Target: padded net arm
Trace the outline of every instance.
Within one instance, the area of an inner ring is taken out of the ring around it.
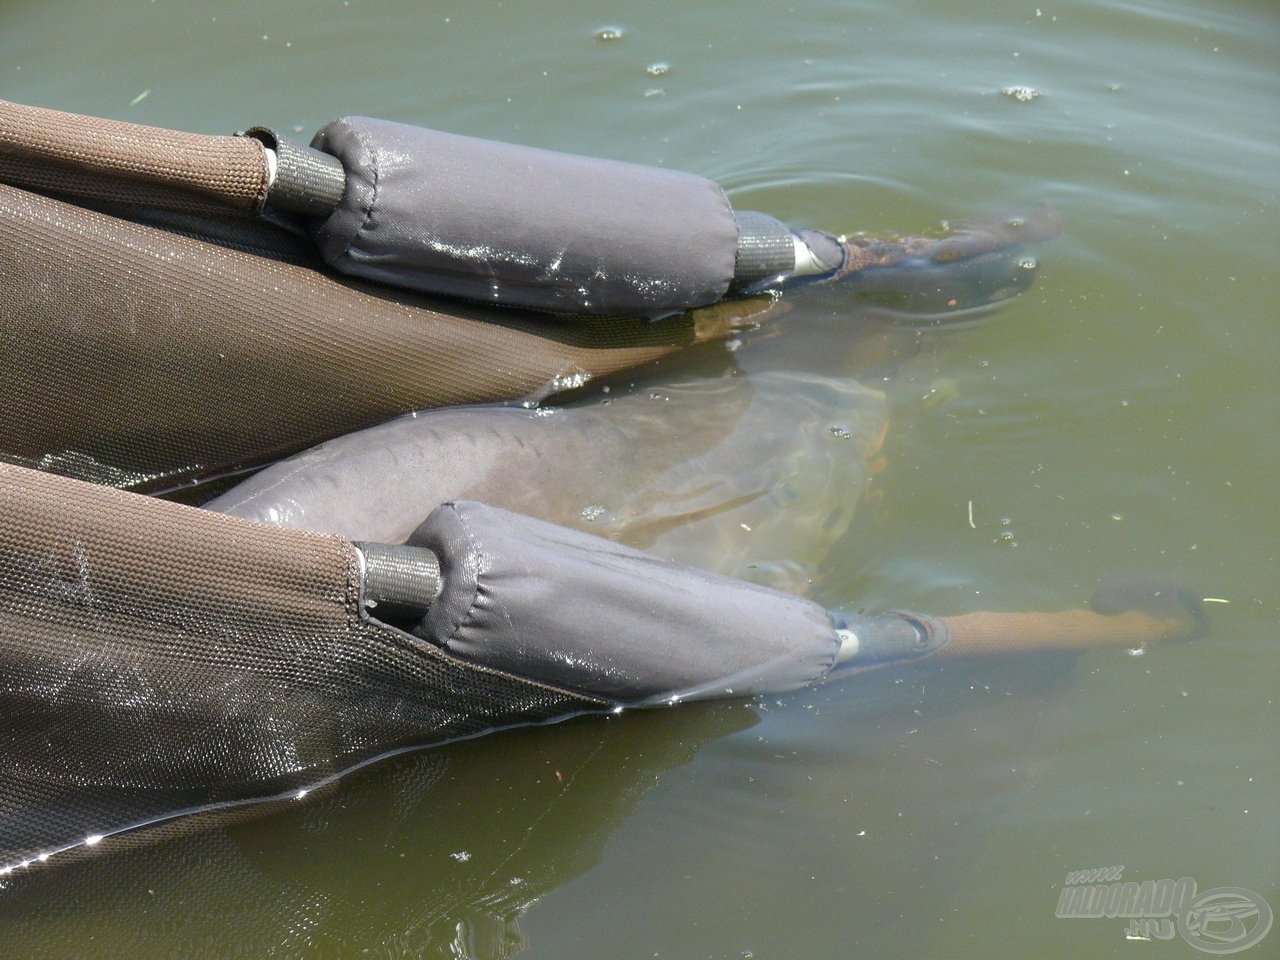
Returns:
[[[296,792],[407,744],[426,744],[608,706],[602,701],[464,662],[429,643],[362,616],[359,601],[361,570],[354,546],[342,538],[259,524],[16,467],[0,465],[0,743],[0,869],[109,833],[182,812]]]
[[[439,302],[334,278],[317,265],[261,256],[109,216],[10,186],[0,185],[0,404],[0,460],[145,492],[154,492],[262,464],[413,409],[537,397],[669,355],[699,340],[727,335],[735,321],[723,313],[682,317],[657,325],[638,319],[604,319],[587,326],[513,311]]]

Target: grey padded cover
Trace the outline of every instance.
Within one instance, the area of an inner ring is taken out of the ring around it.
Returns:
[[[737,229],[729,202],[717,184],[690,174],[460,136],[383,120],[348,116],[318,131],[311,146],[339,157],[347,173],[347,190],[340,205],[328,218],[315,223],[312,231],[326,261],[340,271],[385,283],[469,299],[563,313],[661,315],[713,302],[725,295],[735,269]]]
[[[823,676],[833,664],[840,640],[826,611],[810,601],[666,560],[590,535],[473,501],[456,501],[437,508],[408,541],[434,550],[440,561],[443,588],[417,632],[463,660],[627,704],[782,691]]]

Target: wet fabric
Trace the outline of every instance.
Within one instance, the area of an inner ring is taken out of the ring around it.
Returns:
[[[141,954],[162,957],[350,957],[386,955],[390,943],[398,954],[415,958],[510,957],[528,946],[519,918],[532,903],[597,865],[611,836],[666,773],[690,761],[702,746],[758,724],[758,712],[743,703],[688,704],[678,710],[634,711],[602,721],[575,722],[443,746],[393,759],[371,774],[346,777],[338,788],[254,809],[255,823],[195,817],[106,840],[72,869],[35,869],[0,878],[0,919],[7,956],[36,960],[92,957],[96,960],[135,960]]]
[[[261,143],[244,137],[200,135],[0,101],[0,182],[46,191],[102,200],[136,203],[172,210],[249,217],[257,215],[268,193],[268,167]]]
[[[360,571],[355,548],[342,538],[258,524],[46,474],[0,464],[0,743],[0,876],[31,861],[93,846],[102,835],[178,813],[306,790],[343,771],[403,746],[426,744],[603,707],[606,702],[462,662],[431,644],[367,618],[359,605]]]
[[[373,118],[349,117],[327,124],[308,149],[261,126],[236,136],[199,135],[0,101],[0,182],[81,201],[240,219],[300,214],[309,219],[323,260],[341,272],[394,286],[496,305],[591,316],[626,314],[660,317],[720,300],[731,287],[740,292],[764,275],[790,273],[794,260],[786,227],[758,213],[739,222],[719,185],[693,174],[461,136]],[[757,229],[764,220],[781,248],[766,256]]]
[[[735,320],[723,313],[683,316],[655,325],[641,319],[600,320],[588,326],[539,315],[447,303],[335,278],[315,263],[274,259],[111,216],[0,184],[0,288],[5,291],[0,328],[0,460],[146,493],[159,491],[261,465],[319,442],[412,410],[445,405],[538,397],[671,354],[701,339],[726,335]]]
[[[350,117],[328,124],[313,139],[312,146],[342,159],[348,185],[340,206],[312,231],[326,262],[344,272],[383,283],[464,298],[563,313],[665,315],[723,298],[734,276],[738,231],[730,204],[718,184],[692,174],[478,139],[368,117]]]
[[[593,535],[471,501],[456,501],[438,507],[408,541],[433,551],[439,559],[444,587],[414,631],[467,661],[628,704],[641,704],[782,692],[822,677],[834,663],[840,640],[825,610],[809,601],[634,550]]]

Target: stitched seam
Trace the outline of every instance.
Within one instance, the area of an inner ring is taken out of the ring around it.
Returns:
[[[452,623],[447,637],[440,642],[446,644],[454,639],[462,624],[471,618],[472,613],[475,609],[480,591],[480,578],[478,572],[475,577],[474,588],[465,612]],[[468,545],[472,553],[478,553],[474,536],[457,504],[452,502],[448,505],[455,515],[466,537]]]
[[[507,670],[498,669],[476,664],[469,660],[459,657],[447,648],[447,643],[454,639],[458,630],[463,623],[470,620],[481,591],[480,578],[477,574],[471,600],[464,614],[454,622],[450,629],[448,637],[441,641],[440,652],[447,656],[454,658],[472,668],[499,676],[514,678],[533,685],[564,694],[578,700],[584,700],[607,705],[617,701],[594,694],[548,683],[544,681]],[[457,502],[450,502],[446,505],[452,510],[462,526],[467,542],[473,553],[478,553],[477,542]]]
[[[360,567],[355,548],[347,541],[343,541],[343,567],[347,578],[340,601],[346,609],[349,630],[356,635],[361,627],[374,630],[381,639],[393,647],[404,649],[482,674],[542,690],[591,709],[597,709],[614,705],[615,701],[589,693],[578,691],[512,672],[494,668],[459,657],[442,646],[378,621],[370,615],[360,602],[361,582]],[[451,637],[462,621],[458,621],[450,633]],[[474,602],[467,612],[468,617],[474,606]]]
[[[370,147],[368,142],[356,128],[349,127],[354,138],[369,158],[372,191],[369,204],[365,211],[365,218],[357,229],[345,249],[343,255],[349,258],[352,250],[358,243],[361,237],[367,230],[374,218],[377,205],[380,186],[380,174],[377,152]]]
[[[724,298],[733,284],[736,272],[737,260],[738,225],[734,213],[732,205],[723,187],[713,181],[708,181],[713,184],[725,214],[734,228],[734,252],[733,263],[730,268],[730,274],[724,281],[723,285],[717,284],[718,290],[717,300]]]

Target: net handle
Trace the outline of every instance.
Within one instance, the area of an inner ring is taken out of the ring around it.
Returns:
[[[252,137],[202,135],[0,101],[0,179],[16,185],[108,200],[127,200],[184,211],[212,209],[242,216],[257,216],[266,199],[269,185],[268,163],[263,143]]]

